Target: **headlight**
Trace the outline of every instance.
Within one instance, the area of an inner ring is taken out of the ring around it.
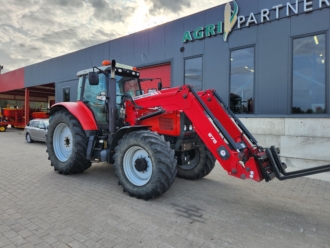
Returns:
[[[193,129],[192,125],[189,125],[189,130],[192,131]]]
[[[187,129],[187,126],[185,124],[184,126],[184,131],[188,130]]]

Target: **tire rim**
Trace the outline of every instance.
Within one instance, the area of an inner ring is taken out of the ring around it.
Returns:
[[[1,132],[5,131],[5,127],[1,126],[0,128],[0,132]]]
[[[58,160],[62,162],[66,162],[70,157],[72,153],[73,142],[72,135],[71,131],[67,125],[63,123],[60,124],[56,126],[53,137],[53,145],[55,154]]]
[[[136,186],[142,186],[148,183],[151,178],[152,174],[152,162],[150,158],[149,159],[149,154],[142,148],[138,146],[134,146],[130,148],[129,148],[125,154],[124,157],[123,162],[123,166],[125,174],[127,178],[130,182]],[[147,164],[147,169],[143,171],[138,171],[136,168],[135,164],[138,159],[145,159],[145,160]]]
[[[26,138],[28,143],[32,142],[31,141],[31,138],[29,134],[27,134]]]
[[[194,168],[198,163],[200,158],[200,154],[198,148],[196,148],[188,153],[190,153],[190,162],[189,160],[188,164],[183,165],[179,165],[181,169],[186,170],[190,170]]]

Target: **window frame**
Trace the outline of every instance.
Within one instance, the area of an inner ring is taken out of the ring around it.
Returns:
[[[39,128],[39,122],[41,121],[38,121],[34,120],[32,126],[34,128]]]
[[[204,88],[204,61],[203,54],[198,54],[200,55],[197,55],[186,57],[183,58],[183,70],[184,68],[183,73],[184,71],[183,76],[183,82],[185,86],[186,84],[186,76],[185,78],[186,73],[186,69],[185,64],[186,66],[186,60],[198,58],[201,58],[202,60],[202,66],[201,70],[202,74],[201,90],[205,89]]]
[[[256,87],[256,82],[257,62],[256,64],[257,56],[257,44],[252,44],[244,46],[236,47],[229,49],[229,79],[228,96],[227,105],[230,109],[230,97],[232,80],[231,75],[232,64],[231,61],[232,56],[232,52],[249,48],[254,48],[254,50],[253,57],[254,55],[253,62],[254,70],[253,75],[254,73],[253,82],[253,103],[254,101],[253,108],[253,113],[234,113],[235,115],[244,116],[250,116],[255,115],[257,114]]]
[[[329,97],[329,70],[327,70],[329,64],[328,61],[329,53],[328,55],[329,48],[328,47],[328,43],[330,40],[328,36],[329,36],[329,31],[327,30],[323,30],[321,31],[308,33],[306,34],[297,35],[293,36],[290,37],[290,53],[289,55],[291,60],[290,61],[290,76],[288,96],[290,98],[288,106],[288,112],[291,117],[295,117],[300,118],[302,117],[307,118],[311,118],[326,117],[330,114],[329,107],[330,100]],[[297,114],[293,113],[292,108],[293,110],[293,96],[294,92],[293,85],[294,64],[293,66],[294,60],[294,40],[297,39],[316,36],[317,35],[324,35],[325,37],[325,77],[325,107],[326,111],[323,113],[301,113]]]

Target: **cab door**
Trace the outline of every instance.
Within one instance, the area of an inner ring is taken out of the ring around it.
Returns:
[[[99,84],[97,85],[91,85],[90,86],[89,81],[87,76],[85,76],[85,80],[83,93],[82,100],[92,111],[96,122],[99,128],[107,128],[108,126],[107,115],[105,110],[106,110],[105,106],[106,102],[107,91],[106,84],[108,80],[108,77],[102,73],[100,73],[99,76]]]

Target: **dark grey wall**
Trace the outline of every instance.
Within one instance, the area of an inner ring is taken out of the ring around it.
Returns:
[[[104,59],[115,59],[119,62],[139,67],[167,62],[171,62],[171,86],[178,86],[184,83],[184,58],[203,55],[203,89],[213,88],[218,91],[225,101],[229,102],[230,76],[230,51],[247,46],[255,46],[255,111],[257,116],[286,116],[290,114],[291,102],[292,38],[301,35],[312,34],[316,32],[326,32],[327,38],[329,44],[330,8],[318,9],[319,0],[313,0],[313,13],[303,13],[303,1],[299,0],[300,14],[287,18],[285,7],[280,10],[281,19],[276,21],[273,17],[271,22],[233,30],[230,35],[227,42],[223,41],[223,35],[192,42],[182,43],[183,33],[188,30],[192,31],[196,28],[224,20],[224,5],[220,6],[146,30],[117,39],[95,46],[30,66],[25,68],[25,86],[31,86],[55,82],[57,88],[56,93],[62,95],[62,88],[67,80],[74,79],[77,71],[88,68],[94,65],[100,65]],[[285,6],[287,2],[295,3],[295,0],[236,0],[239,6],[239,15],[243,15],[247,18],[252,11],[255,15],[265,8],[270,9],[274,6],[281,4]],[[327,74],[327,100],[330,96],[329,77]],[[77,81],[70,81],[70,87],[76,87]],[[56,96],[56,101],[60,100],[63,96]],[[326,109],[330,109],[330,104],[328,100]],[[327,46],[327,59],[330,55]],[[180,52],[181,47],[185,48],[184,52]],[[274,11],[271,11],[271,16],[274,16]],[[260,16],[256,15],[259,22]],[[76,99],[75,95],[72,99]]]
[[[63,96],[63,89],[68,88],[70,89],[70,101],[75,102],[77,99],[77,91],[78,79],[74,79],[76,80],[65,81],[63,82],[59,82],[55,84],[56,89],[55,102],[62,102],[64,101]]]

